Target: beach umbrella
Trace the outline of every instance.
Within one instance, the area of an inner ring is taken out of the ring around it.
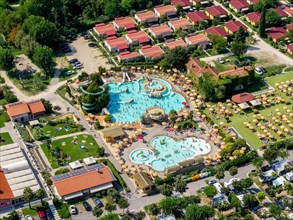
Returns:
[[[162,125],[165,126],[168,124],[166,122],[162,122]]]
[[[125,173],[129,173],[131,171],[127,168],[125,169],[124,170]]]
[[[231,156],[229,158],[230,161],[234,160],[234,158],[235,157]]]
[[[119,153],[120,151],[120,149],[119,148],[115,148],[114,151],[115,153]]]
[[[130,140],[128,138],[124,138],[123,140],[124,142],[128,142]]]
[[[125,165],[120,166],[123,168],[121,169],[126,169],[128,166],[124,164]]]
[[[286,128],[284,128],[285,133],[286,132],[288,132],[290,131]]]
[[[277,109],[274,110],[277,112],[281,111],[277,108]]]
[[[178,126],[176,125],[175,124],[174,129],[178,129]]]
[[[124,161],[122,160],[120,160],[117,162],[121,165],[125,164],[124,163]]]
[[[184,100],[182,103],[185,107],[187,104]]]
[[[158,176],[157,172],[155,172],[151,175],[154,177],[157,177]]]

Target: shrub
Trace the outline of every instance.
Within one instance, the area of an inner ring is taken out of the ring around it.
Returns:
[[[60,169],[55,172],[55,175],[57,175],[69,172],[70,170],[67,168],[62,168]]]
[[[107,122],[111,122],[112,121],[112,117],[109,113],[109,115],[105,116],[104,121]]]

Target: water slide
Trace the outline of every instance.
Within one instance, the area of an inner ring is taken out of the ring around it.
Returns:
[[[125,74],[129,82],[131,82],[131,80],[127,72],[125,72]]]
[[[124,71],[123,73],[123,77],[122,81],[124,84],[125,80],[126,75]]]

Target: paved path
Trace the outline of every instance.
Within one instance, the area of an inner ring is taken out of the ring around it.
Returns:
[[[52,141],[61,139],[69,137],[81,135],[85,134],[89,135],[89,133],[84,131],[80,132],[78,132],[64,135],[50,138],[52,139]]]

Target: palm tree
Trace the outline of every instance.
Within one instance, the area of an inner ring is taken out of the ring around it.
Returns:
[[[45,190],[41,188],[36,191],[36,196],[41,200],[41,204],[42,203],[45,196]]]
[[[23,192],[23,196],[22,196],[24,201],[25,201],[29,203],[29,207],[31,210],[31,205],[30,203],[33,198],[34,198],[34,194],[31,188],[27,187],[25,188],[24,188]]]
[[[19,216],[17,212],[15,210],[11,212],[8,214],[8,215],[9,218],[7,219],[12,220],[19,220]],[[4,218],[5,220],[5,217]]]
[[[174,185],[175,187],[175,191],[182,193],[186,191],[187,184],[186,181],[181,177],[183,176],[178,176],[175,181]]]
[[[160,193],[165,196],[167,197],[171,196],[173,191],[173,187],[172,186],[165,183],[166,184],[163,184],[160,190]]]
[[[127,199],[125,198],[121,198],[118,202],[119,209],[120,207],[123,211],[123,215],[124,213],[124,209],[129,207],[129,203]]]

